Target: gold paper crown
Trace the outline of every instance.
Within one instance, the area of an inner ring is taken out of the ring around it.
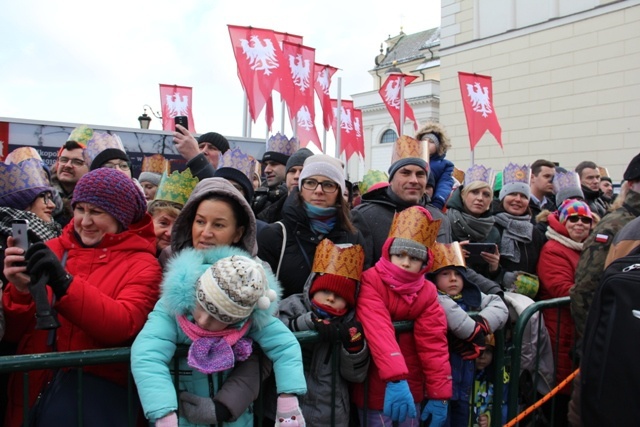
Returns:
[[[18,164],[25,160],[32,158],[42,162],[42,158],[34,147],[19,147],[10,152],[5,159],[5,164]]]
[[[149,172],[151,173],[162,174],[166,172],[170,174],[171,168],[169,160],[160,154],[155,154],[151,156],[144,156],[142,164],[141,172]]]
[[[446,244],[435,242],[432,248],[434,259],[433,265],[430,271],[436,271],[442,268],[453,266],[466,267],[465,260],[459,242],[455,242]]]
[[[522,183],[528,185],[530,184],[531,171],[529,165],[521,165],[510,163],[503,169],[502,181],[503,187],[508,184],[515,183]]]
[[[120,138],[118,135],[94,131],[91,139],[87,141],[87,146],[86,150],[92,162],[98,154],[107,149],[118,149],[125,153],[126,151]]]
[[[183,205],[184,206],[196,185],[199,181],[198,177],[193,177],[189,168],[186,168],[183,172],[175,171],[169,175],[167,173],[163,173],[162,177],[157,190],[154,200],[160,200],[167,201]]]
[[[401,159],[408,158],[419,158],[424,160],[429,164],[429,157],[427,149],[427,145],[424,141],[420,141],[407,135],[403,135],[398,138],[394,144],[392,155],[391,164],[392,164]]]
[[[461,184],[464,183],[465,177],[465,172],[455,167],[454,166],[454,170],[452,174],[455,179]]]
[[[287,139],[286,135],[284,135],[279,132],[275,135],[274,135],[268,139],[267,144],[266,150],[267,152],[271,151],[280,153],[289,156],[293,155],[297,151],[299,147],[299,141],[294,137]]]
[[[492,189],[495,177],[491,168],[486,168],[481,165],[472,165],[466,172],[464,176],[464,185],[468,185],[472,182],[479,181],[487,183]]]
[[[253,179],[253,173],[255,169],[255,159],[251,160],[252,159],[249,155],[244,153],[238,148],[234,148],[226,151],[220,158],[218,168],[222,168],[224,167],[236,169],[246,175],[250,181]]]
[[[427,210],[420,206],[413,206],[395,214],[389,233],[388,238],[402,238],[412,240],[421,244],[428,248],[430,248],[436,240],[441,222],[441,220],[433,220]]]
[[[361,245],[343,244],[336,245],[329,239],[324,239],[317,245],[312,268],[312,272],[316,273],[331,274],[349,278],[359,281],[362,271],[364,263],[364,251]]]
[[[605,167],[598,166],[599,174],[600,172],[601,177],[610,177],[609,173],[607,168]]]

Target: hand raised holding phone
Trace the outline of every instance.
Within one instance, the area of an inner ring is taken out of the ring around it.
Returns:
[[[188,118],[185,116],[175,116],[175,130],[173,134],[173,142],[181,156],[188,161],[197,156],[200,152],[197,141],[188,130]]]

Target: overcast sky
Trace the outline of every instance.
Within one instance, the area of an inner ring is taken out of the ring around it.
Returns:
[[[237,73],[227,25],[254,26],[303,36],[305,45],[316,48],[316,61],[340,68],[332,83],[331,96],[337,97],[337,77],[341,77],[343,98],[374,89],[369,73],[383,41],[397,34],[402,26],[408,35],[440,25],[440,1],[431,0],[309,1],[273,0],[269,1],[161,0],[150,1],[114,0],[99,2],[80,0],[22,0],[3,2],[0,20],[0,117],[139,128],[137,120],[145,103],[160,111],[159,83],[193,87],[193,114],[197,133],[216,131],[226,135],[240,136],[242,132],[243,92]],[[252,136],[260,138],[266,135],[263,116],[253,127]],[[150,129],[161,129],[160,121],[154,118]],[[321,129],[321,116],[318,110],[315,124]],[[276,106],[276,129],[280,123],[278,106]]]

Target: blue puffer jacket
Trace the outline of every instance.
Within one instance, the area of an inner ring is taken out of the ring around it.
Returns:
[[[185,314],[190,320],[196,301],[194,285],[203,272],[218,260],[233,255],[251,256],[239,248],[219,247],[205,251],[188,248],[181,251],[179,255],[170,261],[162,286],[162,295],[132,347],[131,361],[132,371],[145,414],[149,420],[154,421],[178,409],[178,399],[173,379],[173,358],[177,345],[189,345],[193,342],[186,336],[178,324],[176,316]],[[295,337],[281,321],[274,316],[279,298],[266,310],[255,309],[250,318],[252,323],[247,336],[255,341],[273,363],[279,393],[305,394],[306,390],[300,347]],[[185,357],[177,361],[180,374],[178,389],[202,396],[209,396],[213,398],[231,370],[215,375],[204,374],[188,366]],[[230,426],[253,426],[253,415],[250,407],[235,420],[224,424]],[[272,273],[267,272],[270,287],[280,295],[280,288]],[[185,418],[180,417],[179,426],[193,426]],[[229,327],[242,327],[241,323]]]

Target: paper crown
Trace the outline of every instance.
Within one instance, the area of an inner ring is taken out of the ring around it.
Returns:
[[[250,177],[250,180],[253,180],[254,176],[253,175],[254,174],[260,179],[261,174],[262,170],[261,163],[254,157],[250,155],[249,156],[250,160],[252,164],[252,174]]]
[[[88,141],[92,139],[94,133],[93,129],[90,128],[86,125],[80,125],[74,129],[68,137],[67,141],[74,141],[86,147],[88,142]]]
[[[610,175],[607,168],[605,167],[598,166],[599,174],[600,172],[601,177],[610,177]]]
[[[317,245],[312,268],[312,272],[316,273],[331,274],[349,278],[359,281],[362,271],[364,263],[364,251],[362,246],[357,244],[335,244],[329,239],[324,239]]]
[[[4,196],[33,188],[51,187],[49,180],[40,160],[32,158],[24,160],[18,164],[11,163],[11,164],[0,163],[0,196]]]
[[[436,271],[442,268],[453,266],[466,268],[465,260],[459,242],[455,242],[446,244],[437,242],[435,242],[432,248],[431,247],[434,258],[433,267],[432,265],[431,271]]]
[[[494,174],[492,168],[486,168],[481,165],[473,165],[468,169],[464,175],[464,185],[467,185],[473,182],[479,181],[487,183],[493,189]]]
[[[502,178],[502,183],[503,187],[509,184],[518,183],[522,183],[529,187],[530,182],[531,172],[529,165],[521,165],[510,163],[504,168]]]
[[[186,168],[183,172],[175,171],[171,174],[163,173],[155,195],[154,200],[160,200],[185,205],[188,199],[199,180],[197,177],[193,177],[189,168]]]
[[[298,150],[299,146],[299,142],[297,138],[293,137],[291,139],[287,139],[286,135],[284,135],[279,132],[269,138],[267,142],[266,151],[269,152],[277,152],[285,155],[290,156]]]
[[[143,158],[141,172],[148,172],[157,174],[170,173],[171,169],[170,161],[160,154],[154,154],[151,156],[146,156]]]
[[[458,183],[462,184],[464,182],[465,178],[465,172],[455,167],[454,168],[452,175],[458,182]]]
[[[92,138],[87,141],[87,146],[86,151],[92,162],[98,154],[107,149],[118,149],[125,153],[126,151],[120,138],[118,135],[94,131]]]
[[[424,141],[420,141],[407,135],[403,135],[397,139],[394,144],[392,153],[391,164],[393,164],[400,159],[409,158],[419,158],[424,160],[429,164],[429,157],[427,149],[427,145]]]
[[[236,169],[246,175],[250,181],[253,179],[253,174],[255,170],[255,166],[256,160],[247,154],[243,153],[239,148],[235,148],[228,150],[220,157],[218,167],[219,169],[224,167]]]
[[[429,212],[419,206],[412,206],[394,215],[394,218],[390,228],[388,238],[402,238],[415,241],[430,249],[437,237],[441,222],[441,220],[435,220],[431,219]]]
[[[362,181],[358,185],[361,194],[367,193],[372,186],[381,182],[388,182],[388,174],[385,172],[377,170],[368,170],[363,177]]]
[[[31,147],[19,147],[10,152],[5,159],[5,164],[18,164],[25,160],[30,159],[35,159],[42,163],[43,162],[41,157],[35,148]]]

